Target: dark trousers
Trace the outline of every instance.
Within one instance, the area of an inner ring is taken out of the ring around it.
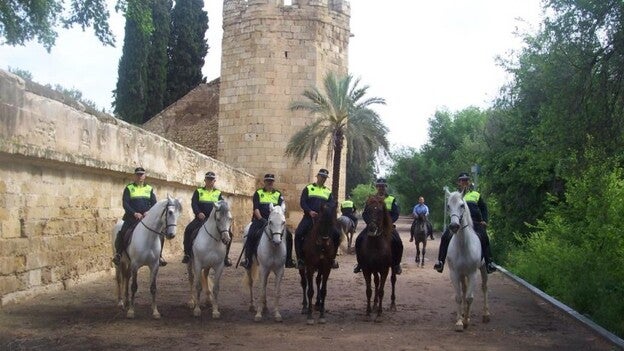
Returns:
[[[203,221],[196,217],[187,225],[184,231],[184,238],[183,242],[184,248],[184,254],[190,256],[192,255],[192,250],[193,232],[200,228],[204,221]]]
[[[403,251],[403,247],[402,240],[399,235],[395,228],[393,228],[392,235],[391,246],[392,258],[392,262],[393,266],[399,265],[401,263]],[[365,235],[367,235],[364,230],[358,236],[355,243],[356,251],[357,252]]]
[[[263,231],[265,227],[265,222],[254,218],[248,231],[244,246],[245,258],[250,263],[252,258],[256,253],[258,244],[262,235]]]
[[[305,237],[307,236],[312,228],[313,224],[313,219],[308,216],[304,216],[297,227],[295,233],[295,251],[298,259],[303,259],[303,250]],[[340,241],[340,234],[336,228],[334,228],[332,235],[335,247],[338,248]]]
[[[477,235],[479,237],[482,251],[482,256],[486,262],[486,263],[490,263],[492,260],[492,255],[488,236],[487,235],[486,229],[483,225],[479,224],[474,224],[474,228]],[[446,258],[449,244],[452,237],[452,234],[448,228],[447,228],[442,235],[439,250],[438,260],[444,262]]]
[[[117,234],[115,240],[115,249],[117,254],[121,254],[124,248],[123,247],[123,237],[122,233],[124,233],[130,228],[135,226],[138,222],[133,216],[132,218],[124,221],[120,230]]]
[[[426,223],[427,231],[427,236],[431,236],[433,239],[433,231],[431,222],[427,220]],[[410,233],[410,237],[414,238],[412,233],[416,232],[415,231],[415,227],[417,222],[417,219],[414,219],[411,226]]]

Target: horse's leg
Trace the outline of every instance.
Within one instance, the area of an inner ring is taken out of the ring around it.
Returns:
[[[277,322],[282,322],[282,317],[280,313],[279,307],[281,291],[281,282],[283,278],[284,272],[284,266],[280,266],[275,272],[275,292],[274,315],[274,320]]]
[[[265,265],[260,265],[259,288],[260,286],[260,298],[258,304],[256,308],[256,314],[254,320],[257,322],[261,321],[263,312],[267,309],[266,294],[268,279],[269,270]]]
[[[314,272],[310,269],[306,269],[307,287],[308,308],[307,309],[307,324],[312,325],[310,324],[314,324],[314,320],[312,316],[312,304],[311,302],[313,298],[314,294],[314,283],[313,276]]]
[[[420,262],[420,246],[419,241],[416,241],[415,244],[416,248],[416,252],[415,261],[417,264]]]
[[[352,244],[353,234],[352,232],[348,232],[347,234],[348,244],[348,250],[347,248],[348,253],[353,253]]]
[[[152,298],[151,306],[152,310],[152,317],[155,319],[160,319],[161,316],[157,308],[156,300],[157,290],[157,276],[159,268],[159,262],[157,261],[155,265],[150,270],[150,291]]]
[[[305,272],[305,269],[301,269],[299,270],[300,276],[300,282],[302,289],[303,300],[302,301],[302,307],[301,314],[306,314],[308,305],[307,300],[307,276]]]
[[[138,286],[137,279],[138,267],[131,267],[131,276],[132,280],[131,291],[131,297],[126,317],[131,319],[135,317],[134,304],[135,300],[135,296]]]
[[[363,274],[366,284],[366,294],[367,300],[366,315],[368,321],[370,319],[371,307],[371,297],[372,293],[371,280],[371,272],[366,270],[365,269]]]
[[[322,281],[320,289],[317,289],[317,293],[320,297],[319,310],[320,313],[319,318],[319,322],[320,324],[324,324],[326,323],[325,314],[324,316],[325,310],[325,304],[324,306],[327,290],[327,283],[330,272],[331,269],[329,265],[328,265],[326,269],[324,271],[322,275]]]
[[[321,301],[321,295],[320,293],[322,285],[323,274],[321,269],[320,268],[315,279],[316,281],[316,289],[317,295],[316,299],[315,308],[318,311],[320,307]]]
[[[212,319],[219,319],[220,315],[218,301],[218,297],[220,289],[220,279],[223,272],[225,266],[224,264],[224,260],[220,260],[220,262],[215,269],[214,280],[212,291],[213,300],[212,298]]]
[[[381,322],[382,320],[381,316],[382,314],[382,304],[384,293],[384,289],[386,278],[387,280],[388,271],[386,268],[384,271],[380,273],[380,276],[376,284],[379,284],[378,293],[378,297],[377,314],[374,320],[374,322]]]
[[[467,328],[470,322],[470,312],[472,303],[474,299],[474,292],[476,284],[477,278],[477,273],[476,271],[472,273],[467,277],[466,286],[465,298],[466,304],[465,303],[464,324],[464,328]]]
[[[201,302],[202,282],[202,274],[203,274],[201,266],[197,260],[197,262],[193,261],[192,269],[193,271],[194,298],[195,302],[193,310],[193,316],[197,317],[201,317],[201,306],[200,300]],[[197,259],[194,256],[193,260]]]
[[[122,281],[123,285],[124,297],[125,306],[128,307],[130,303],[129,294],[130,281],[131,273],[129,264],[126,265],[122,262],[119,264],[122,265]]]
[[[397,277],[393,269],[391,272],[391,303],[389,309],[392,311],[396,311],[396,304],[395,302],[396,298],[395,293],[395,286],[397,279]],[[386,283],[382,283],[382,288],[385,284]],[[383,292],[382,290],[382,294],[383,296]]]
[[[462,283],[460,282],[461,278],[456,272],[451,269],[450,274],[452,284],[455,291],[456,313],[455,331],[463,331],[464,327],[463,326],[463,321],[462,314],[463,310],[462,308],[463,302],[462,287]]]
[[[426,236],[424,242],[423,240],[422,255],[421,264],[421,268],[424,268],[425,257],[427,242],[427,238]]]
[[[380,277],[378,272],[374,272],[376,273],[373,273],[373,277],[375,288],[374,294],[373,309],[377,309],[377,308],[379,301],[379,288],[380,290],[379,283],[379,279]]]
[[[481,286],[483,294],[483,311],[482,322],[485,323],[489,323],[490,321],[490,316],[488,302],[488,289],[487,285],[488,281],[488,276],[485,265],[480,266],[481,280]]]
[[[194,275],[193,271],[192,262],[189,262],[187,265],[188,280],[189,284],[190,294],[190,298],[188,302],[188,305],[190,309],[194,309],[194,308],[198,303],[199,305],[199,301],[195,301],[194,279]]]
[[[249,311],[251,312],[255,312],[256,310],[254,303],[253,287],[254,283],[254,267],[252,267],[252,268],[245,271],[245,272],[247,279],[249,291],[249,298],[250,296],[249,305]]]
[[[116,266],[115,269],[116,292],[117,294],[117,306],[121,308],[122,309],[124,308],[123,295],[123,284],[121,272],[121,268],[118,266]]]

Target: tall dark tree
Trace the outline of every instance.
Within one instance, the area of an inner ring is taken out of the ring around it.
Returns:
[[[163,109],[164,105],[164,98],[166,89],[167,77],[168,55],[168,45],[171,28],[170,14],[172,7],[172,0],[153,0],[152,7],[152,16],[154,28],[151,37],[147,62],[147,81],[146,83],[147,91],[145,112],[143,122],[148,120]]]
[[[207,12],[203,10],[204,2],[200,0],[177,0],[171,15],[172,25],[169,47],[169,61],[165,102],[166,106],[176,101],[205,80],[202,73],[202,69],[208,49],[208,45],[205,39],[205,34],[208,28],[208,19]]]
[[[143,8],[150,5],[139,1],[129,1],[128,5],[125,28],[125,35],[122,56],[119,63],[118,72],[118,79],[116,89],[114,92],[114,112],[119,115],[122,119],[128,122],[137,124],[142,123],[145,114],[146,100],[147,62],[149,38],[152,31],[147,32],[142,29],[140,21],[136,20],[134,14],[137,13],[150,13]]]

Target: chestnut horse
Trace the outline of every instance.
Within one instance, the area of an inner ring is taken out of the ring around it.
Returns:
[[[313,277],[315,272],[318,272],[316,278],[317,291],[316,308],[320,313],[318,322],[322,324],[326,322],[325,317],[325,301],[327,290],[327,281],[332,268],[332,263],[336,256],[338,247],[336,246],[332,237],[336,230],[336,216],[335,209],[331,206],[327,204],[322,206],[310,232],[305,238],[303,248],[303,257],[305,264],[304,268],[299,270],[301,278],[301,286],[303,290],[302,314],[307,313],[307,324],[314,324],[314,320],[312,316],[312,299],[314,295]]]
[[[369,319],[372,309],[377,309],[377,314],[374,321],[380,321],[382,312],[382,302],[384,294],[384,286],[389,272],[392,266],[392,254],[391,245],[393,225],[390,215],[385,205],[383,198],[378,196],[371,196],[367,201],[365,211],[368,211],[370,215],[370,221],[360,235],[364,235],[360,246],[356,248],[358,260],[366,283],[366,290],[367,302],[366,315]],[[395,310],[395,292],[396,274],[392,270],[391,277],[392,290],[390,310]],[[371,298],[372,294],[371,281],[371,276],[373,277],[375,286],[373,307],[371,309]]]

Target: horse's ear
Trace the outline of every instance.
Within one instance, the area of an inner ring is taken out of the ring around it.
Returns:
[[[445,195],[447,198],[450,197],[450,193],[451,194],[448,187],[446,186],[444,186]]]
[[[270,212],[273,211],[274,207],[273,203],[270,203],[269,206],[269,210]]]
[[[287,202],[283,201],[281,207],[282,205],[282,208],[285,214],[286,212],[286,203]]]

